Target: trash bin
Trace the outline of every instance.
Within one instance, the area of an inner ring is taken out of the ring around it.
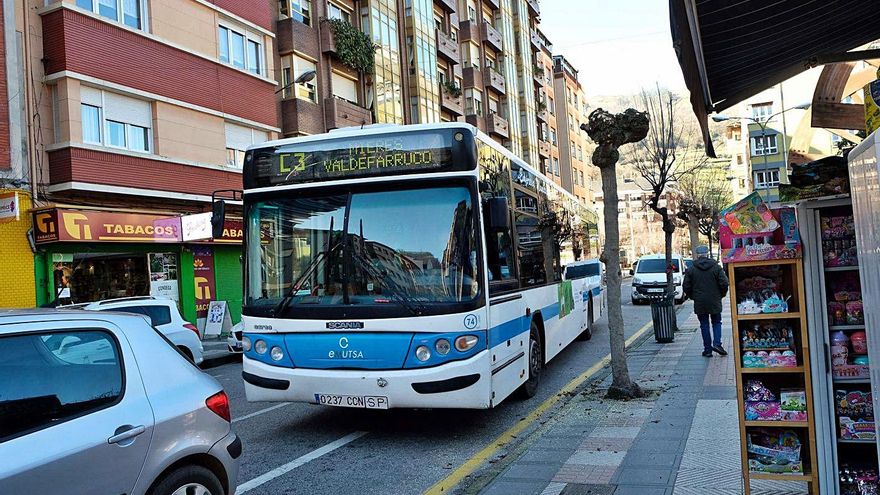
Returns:
[[[674,341],[674,335],[677,330],[677,321],[674,303],[675,293],[667,295],[665,294],[650,297],[650,302],[655,339],[659,343],[670,343]]]

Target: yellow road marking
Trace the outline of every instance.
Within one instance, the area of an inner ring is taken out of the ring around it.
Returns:
[[[516,437],[526,428],[560,400],[564,396],[574,391],[588,379],[610,363],[610,353],[583,373],[570,381],[555,394],[547,399],[532,411],[523,419],[507,430],[470,458],[448,476],[425,491],[423,495],[439,495],[456,486],[466,477],[473,473],[483,464],[495,456],[498,451]],[[626,340],[626,347],[628,347],[652,327],[652,322],[648,322],[634,334]]]

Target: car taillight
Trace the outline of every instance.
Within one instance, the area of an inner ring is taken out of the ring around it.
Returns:
[[[207,408],[228,422],[231,422],[231,413],[230,413],[228,396],[223,390],[206,399],[206,404]]]
[[[200,339],[201,337],[198,329],[196,326],[189,323],[185,323],[183,326],[188,329],[194,332],[196,336]]]

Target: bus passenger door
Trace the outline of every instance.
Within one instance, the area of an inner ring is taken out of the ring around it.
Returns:
[[[526,316],[525,300],[520,293],[495,296],[490,299],[489,316],[490,324],[488,342],[489,340],[493,392],[492,405],[496,405],[521,385],[527,378],[528,357],[527,352],[530,326],[531,322],[530,317]]]

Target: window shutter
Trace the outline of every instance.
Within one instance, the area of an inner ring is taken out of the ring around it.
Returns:
[[[333,95],[340,98],[344,99],[356,104],[358,100],[357,97],[357,87],[356,82],[334,72],[332,76]]]
[[[82,103],[98,107],[102,106],[101,90],[94,88],[86,86],[81,86],[80,91],[80,98]]]
[[[105,118],[107,119],[140,126],[148,128],[152,128],[151,106],[149,102],[124,96],[114,93],[108,92],[104,92],[105,110]]]

